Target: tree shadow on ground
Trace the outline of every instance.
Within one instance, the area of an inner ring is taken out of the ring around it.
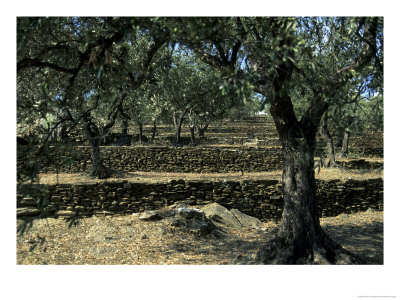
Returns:
[[[276,227],[265,232],[254,233],[251,240],[242,238],[233,234],[227,234],[226,236],[218,238],[211,237],[205,238],[200,238],[202,243],[196,243],[186,242],[182,240],[180,242],[176,241],[169,243],[168,248],[173,252],[185,253],[194,257],[200,255],[219,257],[221,258],[221,264],[252,264],[257,263],[257,253],[265,244],[269,240],[277,233],[278,228]],[[337,242],[344,248],[360,256],[365,261],[367,265],[382,265],[384,256],[383,247],[383,222],[373,222],[371,223],[365,223],[358,225],[353,224],[331,225],[323,225],[322,227],[331,238]]]
[[[323,228],[327,234],[345,248],[350,251],[362,257],[366,262],[366,264],[383,264],[384,251],[383,246],[383,222],[372,222],[370,223],[366,223],[359,225],[350,224],[336,225],[324,225]]]

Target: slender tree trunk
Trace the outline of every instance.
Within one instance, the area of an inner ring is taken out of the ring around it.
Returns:
[[[356,100],[352,115],[350,119],[350,123],[349,127],[344,130],[344,136],[343,136],[341,152],[340,151],[339,157],[344,158],[346,158],[348,155],[348,149],[350,134],[352,129],[356,126],[357,122],[356,112],[358,107],[358,103]]]
[[[349,142],[350,132],[346,130],[343,137],[342,144],[341,153],[340,151],[339,157],[343,158],[347,158],[348,156],[348,148]]]
[[[324,165],[324,167],[338,167],[338,165],[335,160],[335,151],[334,146],[333,139],[328,129],[327,124],[328,115],[326,111],[323,115],[321,120],[320,131],[321,136],[323,137],[327,144],[328,152],[328,157]]]
[[[204,135],[208,128],[209,124],[204,125],[206,126],[200,127],[199,126],[198,133],[200,138],[204,138]]]
[[[344,128],[339,128],[336,135],[337,139],[337,141],[336,146],[338,147],[342,147],[343,143],[344,133]]]
[[[195,133],[195,126],[190,126],[189,129],[190,127],[191,139],[191,145],[195,145],[196,144]]]
[[[138,124],[139,130],[138,140],[140,144],[143,144],[143,124],[141,123]]]
[[[126,136],[127,134],[128,136],[128,119],[124,118],[122,122],[122,134]]]
[[[181,144],[181,134],[182,122],[180,121],[176,128],[176,144],[179,145]]]
[[[100,179],[104,179],[108,178],[113,175],[115,171],[109,168],[104,166],[101,157],[100,148],[101,140],[104,138],[100,134],[100,132],[96,125],[91,121],[90,116],[85,116],[84,119],[86,123],[85,130],[88,139],[91,147],[92,169],[90,173],[91,176],[96,177]]]
[[[151,142],[153,143],[156,135],[156,130],[157,128],[155,120],[153,123],[152,132]]]
[[[89,138],[91,149],[92,169],[90,173],[91,175],[100,179],[103,179],[108,178],[114,173],[111,169],[104,166],[101,158],[100,149],[100,140],[102,140],[98,137],[93,136]]]
[[[184,120],[184,116],[178,117],[174,114],[173,116],[176,133],[176,138],[175,143],[177,146],[181,145],[181,133],[182,125]]]

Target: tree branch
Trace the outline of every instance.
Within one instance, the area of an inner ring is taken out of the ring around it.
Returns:
[[[240,49],[241,44],[242,44],[240,40],[238,40],[235,44],[232,49],[232,53],[230,61],[231,62],[231,66],[234,67],[236,63],[239,49]]]
[[[33,67],[51,68],[53,70],[65,73],[73,74],[76,70],[75,68],[67,68],[57,65],[56,64],[42,61],[36,58],[35,59],[27,58],[25,59],[20,60],[22,61],[17,62],[17,73],[18,73],[25,69]]]

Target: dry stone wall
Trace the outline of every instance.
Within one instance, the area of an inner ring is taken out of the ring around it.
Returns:
[[[21,187],[20,193],[17,197],[17,216],[22,217],[36,215],[64,216],[126,214],[161,208],[179,201],[185,201],[192,205],[203,205],[216,202],[230,209],[235,208],[247,214],[262,220],[280,220],[282,211],[283,203],[281,182],[274,180],[240,181],[196,181],[172,180],[167,183],[131,183],[127,181],[93,183],[93,184],[26,185]],[[317,180],[317,193],[320,216],[332,216],[370,209],[383,210],[383,180],[378,178],[361,181],[350,180],[346,181],[335,180],[325,181]],[[39,210],[37,205],[40,201],[48,204],[45,209]]]
[[[276,170],[282,167],[282,157],[280,149],[271,148],[265,149],[231,149],[188,147],[181,148],[171,147],[101,147],[102,156],[104,165],[116,169],[128,172],[137,171],[172,172],[238,172],[242,170],[249,171],[267,171]],[[80,172],[87,171],[91,166],[90,147],[75,147],[75,161],[58,167],[59,172]],[[42,172],[58,170],[55,166],[42,164]]]
[[[184,147],[180,148],[172,147],[138,147],[110,146],[108,147],[101,147],[101,151],[104,164],[109,167],[127,172],[142,171],[167,172],[182,172],[203,173],[214,172],[218,173],[231,172],[239,172],[243,170],[247,172],[264,172],[282,169],[282,156],[281,149],[277,147],[265,148],[231,148],[209,147]],[[41,172],[60,172],[75,173],[88,171],[91,167],[91,160],[90,147],[74,147],[73,154],[68,154],[74,157],[73,161],[66,159],[68,155],[51,159],[57,164],[51,163],[41,163]],[[344,166],[351,168],[376,168],[381,166],[381,164],[369,164],[367,161],[362,163],[344,163]],[[18,161],[18,167],[22,166],[22,161]]]

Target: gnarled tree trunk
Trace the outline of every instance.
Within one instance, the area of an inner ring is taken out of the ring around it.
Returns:
[[[302,144],[292,141],[289,146],[284,147],[283,151],[284,157],[284,162],[282,180],[284,199],[284,204],[281,223],[276,238],[269,242],[268,246],[259,253],[263,263],[284,264],[343,264],[362,263],[357,257],[345,250],[338,244],[329,238],[322,229],[319,220],[316,192],[316,186],[314,174],[314,165],[313,152],[307,144]]]
[[[270,111],[275,123],[281,141],[283,154],[283,166],[282,181],[284,200],[282,218],[277,236],[271,240],[267,244],[259,253],[259,258],[263,264],[353,264],[362,262],[358,257],[344,249],[325,234],[320,225],[317,205],[316,188],[314,168],[314,154],[318,127],[322,117],[329,106],[316,95],[309,109],[304,113],[300,122],[296,117],[290,96],[283,91],[286,91],[285,83],[291,75],[290,65],[281,65],[277,76],[273,82],[273,89],[282,92],[274,97],[271,103]]]

